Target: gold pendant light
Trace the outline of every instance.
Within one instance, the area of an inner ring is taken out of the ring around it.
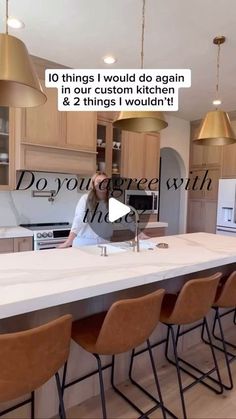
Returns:
[[[207,113],[201,124],[200,129],[198,135],[195,140],[194,138],[195,144],[204,145],[212,145],[217,146],[228,145],[236,142],[236,137],[231,125],[230,120],[228,115],[225,111],[216,109]],[[214,37],[213,43],[218,46],[217,63],[217,71],[216,94],[216,100],[213,101],[213,103],[221,104],[219,97],[219,79],[220,57],[220,45],[226,41],[224,36]]]
[[[137,132],[158,132],[164,128],[165,128],[169,125],[165,120],[163,113],[158,111],[154,112],[137,111],[133,112],[128,111],[120,112],[118,117],[113,123],[114,126],[119,128],[123,130]],[[145,0],[143,0],[142,15],[142,26],[141,49],[141,69],[143,69],[144,57],[144,43],[145,21]]]
[[[25,45],[22,41],[15,37],[8,34],[8,0],[6,0],[6,33],[0,34],[0,106],[13,107],[32,107],[40,105],[46,102],[47,98],[43,91],[38,77],[32,61]]]

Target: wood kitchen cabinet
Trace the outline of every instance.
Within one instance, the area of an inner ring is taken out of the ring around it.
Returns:
[[[202,189],[193,190],[193,180],[190,185],[188,208],[188,232],[192,232],[203,231],[211,233],[215,233],[216,229],[216,218],[217,208],[218,192],[219,178],[221,177],[222,169],[223,147],[196,145],[193,140],[196,136],[200,125],[200,121],[191,123],[191,135],[190,158],[190,178],[194,180],[195,176],[199,176],[200,182],[197,184],[200,185],[207,171],[207,178]],[[208,179],[211,179],[210,190],[207,189],[208,183]]]
[[[188,233],[200,232],[215,233],[216,231],[216,222],[217,206],[214,201],[200,200],[194,199],[190,199],[188,203]]]
[[[204,168],[206,169],[190,170],[190,180],[191,178],[189,193],[189,199],[205,199],[210,200],[217,201],[218,191],[218,187],[220,175],[220,169],[216,168]],[[194,183],[197,178],[195,189],[193,189]]]
[[[59,112],[57,108],[57,89],[47,89],[44,87],[47,97],[47,102],[43,105],[35,108],[19,109],[14,110],[14,126],[16,170],[26,170],[90,175],[96,171],[96,112]]]
[[[63,133],[62,128],[62,114],[58,111],[57,104],[57,89],[50,88],[46,88],[43,80],[40,81],[47,97],[46,103],[40,106],[36,107],[23,109],[21,112],[21,142],[44,146],[60,146],[62,142],[62,137]]]
[[[10,190],[14,188],[15,184],[15,155],[14,142],[13,127],[14,117],[13,112],[11,109],[4,107],[0,107],[0,190]]]
[[[232,145],[223,146],[223,154],[222,173],[222,177],[229,178],[235,178],[236,176],[236,144],[232,144]]]
[[[122,177],[135,178],[139,179],[142,178],[146,178],[149,180],[159,177],[160,146],[160,140],[158,134],[139,134],[131,132],[124,132],[122,139],[123,142],[122,147]]]
[[[65,125],[64,127],[65,133],[62,139],[62,145],[69,148],[74,148],[79,150],[96,152],[96,131],[97,117],[96,112],[63,112],[63,121]]]
[[[218,146],[210,146],[196,145],[192,142],[191,149],[191,161],[190,163],[192,168],[202,167],[219,166],[221,165],[222,155],[222,148]]]
[[[100,169],[102,162],[108,177],[116,174],[124,178],[131,178],[135,179],[146,178],[149,180],[159,177],[160,143],[160,139],[159,134],[141,134],[133,132],[123,131],[113,126],[112,122],[117,116],[118,112],[98,112],[97,131],[97,138],[99,143],[97,145],[97,159],[98,169]],[[116,148],[116,143],[120,144],[120,149]],[[116,171],[114,171],[114,164],[115,166]]]
[[[22,237],[18,238],[14,238],[14,252],[18,252],[29,251],[33,250],[33,238],[31,237]]]
[[[5,253],[21,252],[25,251],[29,251],[33,250],[33,241],[32,237],[21,237],[19,238],[14,238],[0,239],[0,254]]]
[[[106,112],[99,112],[97,120],[97,170],[101,171],[105,171],[110,178],[112,175],[121,176],[121,166],[122,164],[121,159],[123,143],[123,134],[121,129],[114,127],[112,123],[114,117],[105,119],[103,118],[103,114],[106,114]],[[108,111],[107,114],[111,114]]]
[[[160,152],[160,135],[155,135],[147,134],[143,137],[145,137],[145,151],[144,172],[144,177],[150,180],[154,178],[159,178],[159,174]]]
[[[221,165],[222,157],[222,147],[218,146],[208,146],[198,145],[193,141],[196,137],[199,129],[200,123],[196,123],[198,124],[192,124],[191,129],[191,134],[190,157],[190,167],[193,168],[204,167],[219,166]]]
[[[45,104],[38,107],[25,109],[22,111],[21,134],[21,141],[24,143],[37,145],[72,149],[95,152],[96,146],[96,112],[62,112],[58,111],[57,98],[57,89],[50,88],[46,88],[43,81],[41,81],[44,90],[47,96],[47,100]]]
[[[122,134],[122,166],[121,171],[122,177],[129,178],[134,178],[139,179],[144,177],[145,151],[145,138],[144,134],[141,134],[132,132],[124,131]]]

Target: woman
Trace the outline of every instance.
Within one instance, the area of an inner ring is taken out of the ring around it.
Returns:
[[[110,241],[113,231],[112,224],[108,222],[108,217],[105,216],[108,214],[108,182],[109,180],[106,174],[102,172],[98,172],[91,178],[92,188],[90,192],[82,196],[79,201],[76,208],[75,215],[70,233],[67,239],[63,244],[58,247],[62,248],[66,248],[71,246],[75,247],[87,245],[101,244]]]

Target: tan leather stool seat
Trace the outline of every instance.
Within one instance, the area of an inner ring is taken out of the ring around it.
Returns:
[[[219,272],[207,277],[189,280],[183,286],[178,294],[165,294],[163,300],[160,316],[160,320],[168,326],[165,353],[166,358],[170,363],[176,367],[180,396],[183,413],[183,418],[187,419],[186,407],[185,405],[184,392],[196,384],[201,383],[220,395],[223,391],[222,384],[218,366],[209,332],[209,328],[206,317],[215,299],[217,288],[222,274]],[[203,371],[198,367],[178,355],[178,347],[179,337],[189,332],[202,325],[206,327],[211,346],[211,353],[214,364],[214,368],[206,372]],[[191,376],[195,380],[184,387],[182,382],[181,371]],[[201,323],[185,329],[181,332],[181,326],[201,321]],[[214,386],[206,382],[205,378],[214,382]],[[217,375],[217,379],[210,376],[214,371]],[[170,345],[173,351],[172,358],[169,353]]]
[[[233,388],[233,376],[231,370],[231,365],[232,361],[236,359],[235,353],[232,353],[231,349],[236,349],[236,345],[232,342],[225,339],[224,332],[224,326],[221,320],[221,318],[225,316],[234,312],[234,317],[233,322],[236,326],[236,271],[234,271],[227,277],[222,278],[218,287],[216,295],[215,300],[212,307],[215,311],[214,321],[212,327],[212,333],[217,343],[214,344],[214,348],[224,353],[226,365],[228,373],[228,379],[226,384],[225,381],[223,385],[225,389],[230,390]],[[202,334],[202,339],[205,343],[210,344],[204,337],[204,328]],[[218,333],[216,333],[216,326],[218,326]],[[223,311],[221,312],[221,308]]]
[[[161,310],[160,321],[164,323],[168,323],[170,317],[172,313],[176,303],[178,296],[177,294],[165,294],[164,296]]]
[[[96,353],[96,343],[107,312],[102,312],[90,316],[80,320],[73,322],[72,327],[72,338],[75,342],[81,346],[87,351],[91,353]]]
[[[193,279],[186,282],[178,295],[174,294],[165,294],[162,305],[160,317],[161,322],[169,324],[181,325],[193,323],[203,318],[210,309],[215,299],[217,288],[221,275],[221,273],[217,273],[205,278]]]
[[[231,273],[231,274],[228,278],[224,278],[224,281],[221,281],[218,287],[215,300],[213,305],[214,307],[225,308],[229,308],[236,307],[236,271],[235,271]]]
[[[0,334],[0,402],[7,402],[31,393],[31,398],[20,403],[23,404],[31,403],[31,418],[34,418],[34,391],[44,384],[55,375],[60,403],[61,418],[65,418],[65,413],[62,388],[58,371],[66,362],[68,358],[70,348],[72,317],[71,315],[65,315],[46,324],[30,329],[14,333]],[[5,413],[18,408],[18,404],[0,412],[0,416],[4,415]]]
[[[165,291],[161,289],[150,294],[137,298],[127,299],[118,301],[113,304],[108,311],[96,314],[74,322],[72,328],[72,339],[89,352],[104,355],[112,355],[126,352],[138,346],[146,341],[155,328],[159,320],[161,305]]]
[[[90,353],[96,358],[98,369],[83,377],[81,377],[72,383],[80,382],[97,372],[99,377],[101,401],[102,405],[103,419],[107,419],[105,393],[103,378],[103,369],[111,366],[111,384],[116,393],[128,403],[143,417],[147,417],[145,412],[123,393],[119,390],[115,384],[115,356],[131,350],[134,357],[135,348],[146,342],[155,384],[159,400],[153,397],[153,395],[146,393],[155,402],[155,406],[151,410],[161,407],[164,419],[166,417],[165,410],[170,411],[164,406],[152,351],[149,338],[159,322],[162,301],[165,293],[165,289],[162,289],[141,297],[120,300],[112,304],[108,311],[98,313],[85,318],[75,321],[72,326],[72,339],[85,350]],[[110,365],[103,366],[101,360],[100,355],[108,355],[112,356]],[[140,390],[140,385],[131,380],[132,384],[136,384]]]

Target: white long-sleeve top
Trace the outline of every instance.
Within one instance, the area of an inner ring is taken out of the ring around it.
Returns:
[[[102,212],[103,221],[100,224],[98,221],[98,217],[94,217],[93,222],[89,223],[88,219],[91,219],[91,211],[88,217],[85,218],[87,208],[87,204],[88,194],[84,194],[80,199],[76,207],[74,219],[72,225],[71,231],[75,233],[78,238],[90,239],[99,240],[101,238],[106,240],[110,240],[113,233],[113,228],[111,223],[104,221],[104,218],[108,212],[108,207],[106,201],[99,201],[99,205],[97,210]]]

